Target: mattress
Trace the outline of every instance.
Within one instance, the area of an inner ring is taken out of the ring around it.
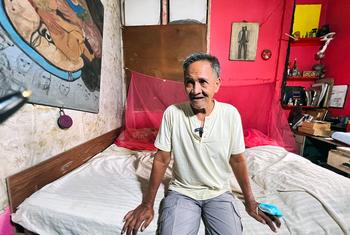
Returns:
[[[45,235],[62,234],[66,235],[91,234],[95,235],[102,234],[106,235],[111,234],[120,234],[123,226],[122,220],[126,213],[134,208],[141,202],[143,193],[146,189],[147,182],[137,177],[135,173],[136,167],[139,159],[146,155],[150,155],[150,152],[136,152],[123,148],[118,147],[113,144],[103,152],[95,156],[82,166],[57,180],[47,185],[26,199],[19,207],[15,214],[12,215],[12,220],[27,229],[36,233]],[[142,234],[149,235],[154,234],[157,228],[158,212],[159,204],[164,195],[164,184],[162,184],[159,189],[155,202],[155,216],[152,222]]]
[[[113,145],[103,152],[97,155],[82,166],[61,178],[47,185],[24,201],[12,216],[12,220],[29,230],[39,234],[49,235],[54,234],[105,234],[120,234],[123,225],[122,220],[125,214],[136,207],[140,203],[143,193],[146,189],[147,182],[136,175],[136,169],[140,160],[152,154],[146,151],[136,152]],[[349,204],[350,180],[313,164],[300,156],[288,152],[282,148],[269,146],[250,148],[245,153],[247,158],[252,188],[257,201],[276,204],[283,212],[282,225],[276,234],[350,234],[350,211]],[[246,213],[243,203],[239,201],[238,205],[242,220],[244,234],[275,234],[266,226],[256,221]],[[147,229],[139,234],[156,234],[159,204],[164,195],[165,187],[162,183],[158,192],[155,203],[155,217]],[[205,235],[202,223],[198,235]]]

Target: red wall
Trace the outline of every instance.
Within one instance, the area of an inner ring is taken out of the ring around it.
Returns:
[[[225,93],[229,93],[228,98],[221,101],[232,103],[241,111],[243,128],[253,128],[259,130],[278,141],[282,140],[284,146],[290,149],[294,149],[295,142],[290,130],[286,117],[285,117],[279,101],[284,70],[289,37],[284,34],[289,33],[293,9],[293,1],[289,0],[216,0],[211,2],[210,31],[210,53],[217,56],[220,60],[222,72],[221,73],[222,84],[226,89],[221,88],[221,94]],[[247,61],[229,61],[229,52],[232,22],[242,22],[243,21],[259,23],[259,30],[256,60],[251,62]],[[269,49],[273,52],[271,59],[266,61],[261,58],[261,52],[265,49]],[[264,99],[268,93],[270,95],[268,99]],[[256,86],[248,86],[253,84]],[[261,87],[260,91],[257,87]]]
[[[244,84],[255,83],[259,81],[271,82],[282,79],[283,70],[278,72],[279,67],[277,65],[282,62],[284,67],[286,48],[288,38],[284,36],[284,32],[289,32],[292,8],[292,1],[270,0],[216,0],[211,2],[210,37],[210,52],[215,55],[220,59],[222,69],[221,78],[224,84]],[[229,55],[231,26],[233,22],[241,22],[245,20],[249,22],[258,22],[260,25],[258,41],[257,56],[256,60],[252,62],[229,61]],[[263,49],[270,49],[272,52],[272,58],[267,61],[262,60],[260,55]],[[279,55],[283,59],[280,61]],[[280,45],[281,39],[283,45]]]
[[[336,1],[329,1],[328,4],[326,19],[327,22],[330,26],[331,31],[336,32],[336,36],[334,40],[330,42],[329,46],[327,49],[324,62],[328,71],[329,77],[333,77],[335,80],[335,84],[344,85],[350,85],[350,54],[350,21],[349,17],[350,11],[350,0],[338,0]],[[330,109],[331,113],[336,116],[345,115],[350,115],[350,92],[348,89],[348,94],[344,109]]]
[[[215,55],[220,59],[222,69],[221,78],[224,85],[233,85],[272,82],[276,81],[276,92],[279,96],[284,67],[284,62],[286,54],[286,43],[287,37],[283,36],[285,32],[289,32],[289,27],[293,1],[269,0],[248,0],[244,1],[236,0],[217,0],[211,2],[210,37],[210,52]],[[337,33],[336,37],[328,47],[324,61],[327,69],[327,77],[334,77],[336,84],[350,84],[349,72],[346,68],[350,68],[350,56],[345,53],[350,51],[350,20],[347,18],[350,11],[350,0],[344,0],[331,1],[325,0],[297,0],[297,4],[309,4],[322,3],[322,10],[320,20],[320,25],[328,23],[333,31]],[[245,20],[249,22],[256,22],[260,23],[260,27],[256,61],[251,62],[229,61],[229,55],[231,27],[233,22],[241,22]],[[329,109],[333,115],[350,115],[350,96],[349,94],[344,109]],[[272,58],[267,61],[262,60],[260,56],[263,49],[270,49],[272,52]],[[317,61],[307,61],[306,70]],[[307,57],[299,56],[298,61]]]

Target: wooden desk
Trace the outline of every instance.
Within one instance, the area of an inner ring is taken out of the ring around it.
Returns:
[[[330,138],[318,137],[310,135],[300,132],[295,132],[294,134],[297,143],[299,147],[299,154],[304,157],[316,164],[331,170],[342,175],[349,177],[349,174],[341,171],[327,164],[328,153],[330,149],[335,149],[340,146],[347,147],[350,146],[335,140]]]

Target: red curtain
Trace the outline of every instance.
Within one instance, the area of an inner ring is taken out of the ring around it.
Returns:
[[[153,142],[156,136],[161,120],[163,112],[169,105],[187,100],[183,83],[175,81],[166,80],[142,74],[135,72],[131,72],[131,78],[126,105],[125,116],[125,129],[121,135],[116,139],[116,144],[133,149],[139,149],[154,150]],[[241,115],[243,127],[245,131],[245,140],[247,146],[254,146],[264,144],[270,144],[282,146],[291,151],[295,150],[295,143],[287,121],[284,117],[283,111],[278,100],[275,100],[275,83],[262,83],[264,84],[250,85],[222,86],[214,98],[220,101],[230,103],[238,109]]]

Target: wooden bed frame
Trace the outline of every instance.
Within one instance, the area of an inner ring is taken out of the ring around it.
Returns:
[[[27,169],[6,178],[10,208],[12,213],[14,213],[19,205],[29,196],[47,184],[59,178],[83,164],[95,155],[102,151],[112,144],[117,136],[121,131],[122,128],[118,128],[86,142],[67,151],[53,157]]]

